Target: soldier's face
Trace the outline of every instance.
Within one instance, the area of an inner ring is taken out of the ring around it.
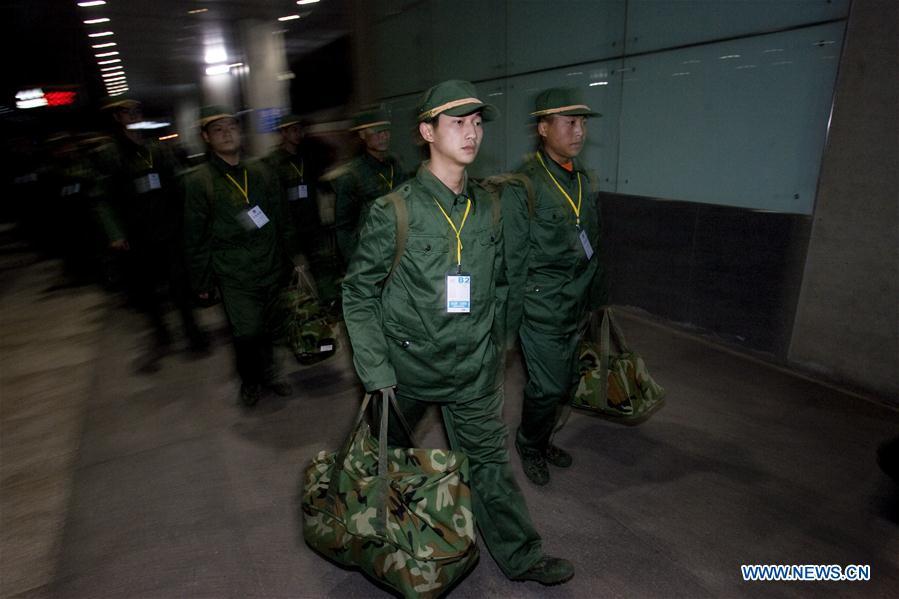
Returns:
[[[538,133],[542,137],[544,149],[555,158],[560,158],[565,162],[577,156],[583,148],[587,133],[586,116],[569,116],[555,115],[541,120],[538,125]]]
[[[218,154],[232,154],[238,151],[240,147],[241,139],[240,129],[236,119],[230,118],[223,118],[212,122],[203,130],[202,134],[203,138],[213,151]]]
[[[142,111],[140,106],[130,106],[126,107],[121,107],[116,109],[114,113],[114,118],[121,126],[126,128],[130,125],[134,124],[142,120]]]
[[[469,115],[456,117],[440,114],[436,126],[429,123],[421,123],[419,129],[422,136],[430,145],[430,152],[433,159],[437,155],[463,166],[471,164],[475,160],[483,137],[482,119],[479,112]]]
[[[368,130],[361,130],[360,135],[367,149],[374,152],[387,152],[389,149],[391,135],[389,130],[384,130],[376,132],[372,132]]]
[[[296,123],[280,129],[284,140],[288,143],[294,145],[299,145],[302,139],[302,127],[297,123]]]

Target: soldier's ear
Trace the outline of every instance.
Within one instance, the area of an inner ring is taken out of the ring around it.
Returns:
[[[360,130],[357,132],[360,139],[364,142],[366,142],[366,133],[364,129],[362,130]]]
[[[425,122],[421,122],[419,125],[419,132],[421,136],[425,141],[429,143],[433,143],[434,139],[434,128],[432,124]]]
[[[547,137],[548,121],[545,119],[541,119],[537,125],[537,130],[538,134],[542,137]]]
[[[205,143],[209,143],[210,140],[207,132],[204,127],[204,129],[201,129],[201,136]]]

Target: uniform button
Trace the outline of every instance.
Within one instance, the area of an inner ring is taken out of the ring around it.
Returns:
[[[412,343],[408,340],[404,340],[401,345],[402,345],[403,348],[408,348],[411,344]]]
[[[425,248],[425,251],[428,252],[431,250],[431,245],[429,244],[427,244]]]

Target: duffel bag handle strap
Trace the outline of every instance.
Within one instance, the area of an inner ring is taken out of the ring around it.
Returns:
[[[604,310],[600,329],[600,346],[599,367],[600,371],[599,396],[599,408],[608,408],[608,379],[610,355],[610,322],[611,318],[610,309]]]
[[[631,353],[622,330],[614,317],[610,308],[606,308],[605,313],[608,318],[610,327],[611,339],[618,347],[621,353]]]

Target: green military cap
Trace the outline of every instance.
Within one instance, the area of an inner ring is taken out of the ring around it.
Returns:
[[[386,109],[381,105],[376,107],[361,111],[355,114],[353,120],[353,125],[348,131],[359,131],[365,129],[369,129],[374,133],[389,129],[391,124],[390,117]]]
[[[126,97],[111,96],[104,98],[101,102],[101,110],[106,111],[121,108],[129,109],[131,108],[138,107],[142,104],[135,99]]]
[[[591,111],[590,107],[583,102],[578,91],[572,88],[553,88],[542,91],[536,98],[536,110],[530,114],[534,117],[540,117],[552,115],[598,117],[602,114]]]
[[[203,129],[211,123],[224,118],[236,118],[236,115],[235,115],[221,106],[217,105],[209,105],[201,108],[200,110],[198,124],[201,129]]]
[[[483,102],[477,98],[475,88],[470,82],[459,80],[449,80],[438,84],[427,90],[418,109],[417,121],[420,122],[432,119],[440,114],[446,114],[450,116],[464,116],[479,111],[484,121],[494,120],[500,114],[494,105]]]
[[[302,120],[300,116],[293,114],[287,114],[283,115],[279,118],[277,128],[280,129],[296,124],[301,124]]]

